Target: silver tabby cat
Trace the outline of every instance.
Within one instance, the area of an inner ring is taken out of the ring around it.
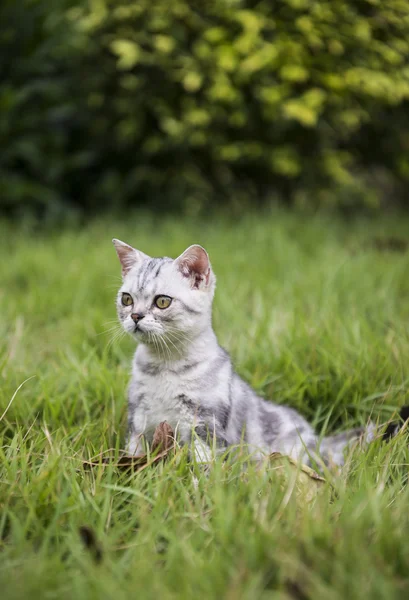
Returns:
[[[212,327],[212,305],[216,280],[206,251],[199,245],[190,246],[179,258],[152,258],[114,238],[114,244],[121,264],[123,281],[117,297],[117,311],[122,327],[139,342],[134,358],[129,393],[129,428],[128,451],[133,454],[142,453],[144,441],[151,442],[155,428],[161,421],[167,421],[177,434],[179,441],[191,444],[199,461],[209,461],[214,451],[242,443],[247,444],[251,452],[258,456],[266,453],[279,452],[306,462],[318,452],[327,463],[343,464],[344,448],[363,433],[358,429],[320,440],[309,423],[293,409],[267,401],[258,396],[234,371],[229,355],[219,345]]]

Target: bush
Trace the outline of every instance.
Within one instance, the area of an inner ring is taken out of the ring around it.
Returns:
[[[0,181],[0,206],[9,213],[28,207],[49,212],[81,207],[87,210],[151,205],[157,209],[194,210],[221,201],[244,203],[249,196],[263,203],[274,193],[288,201],[343,204],[372,203],[391,193],[405,202],[405,188],[409,179],[409,6],[407,0],[305,0],[192,2],[187,0],[95,0],[88,4],[78,1],[6,0],[0,10],[0,21],[7,24],[0,36],[2,80],[0,87]]]

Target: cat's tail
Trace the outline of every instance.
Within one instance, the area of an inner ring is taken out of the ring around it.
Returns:
[[[405,425],[409,419],[409,406],[404,406],[400,411],[398,419],[391,422],[385,427],[384,425],[380,427],[372,423],[365,427],[359,427],[334,435],[322,438],[319,448],[319,454],[327,465],[335,464],[341,467],[344,463],[345,450],[352,447],[356,443],[360,443],[364,448],[381,433],[383,441],[388,441],[398,433]]]
[[[383,433],[383,440],[388,441],[398,433],[402,428],[409,420],[409,405],[402,407],[399,414],[399,420],[390,422],[387,426]]]

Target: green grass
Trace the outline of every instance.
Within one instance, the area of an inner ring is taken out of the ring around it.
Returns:
[[[177,219],[158,222],[136,215],[122,223],[105,220],[78,231],[42,233],[0,224],[0,439],[0,596],[5,599],[20,598],[135,598],[320,599],[409,598],[409,490],[407,486],[409,455],[404,434],[387,445],[376,442],[365,452],[355,452],[328,489],[314,504],[299,505],[278,486],[273,474],[262,475],[250,467],[245,474],[240,463],[217,462],[207,476],[187,461],[184,450],[163,465],[131,475],[119,472],[111,465],[84,472],[81,462],[113,447],[117,453],[124,444],[126,420],[126,389],[134,343],[126,338],[109,346],[110,334],[104,332],[115,318],[114,297],[119,281],[119,267],[110,239],[116,236],[154,255],[177,255],[194,241],[207,246],[218,280],[213,321],[221,342],[231,353],[238,370],[262,395],[296,407],[320,429],[339,430],[371,419],[384,421],[409,400],[409,253],[378,252],[370,241],[379,236],[409,237],[409,217],[345,223],[324,217],[305,218],[278,212],[235,222],[224,220],[202,223]],[[94,529],[103,553],[102,563],[97,565],[80,540],[79,529],[84,524]]]

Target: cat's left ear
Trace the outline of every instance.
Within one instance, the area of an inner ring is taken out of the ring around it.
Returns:
[[[113,243],[122,267],[122,276],[125,277],[129,270],[134,266],[139,263],[140,263],[149,258],[146,254],[119,240],[114,238],[112,241]]]
[[[175,264],[180,273],[189,280],[190,285],[192,289],[204,289],[208,287],[211,281],[211,275],[212,275],[209,257],[205,249],[199,245],[193,245],[188,248],[175,260]]]

